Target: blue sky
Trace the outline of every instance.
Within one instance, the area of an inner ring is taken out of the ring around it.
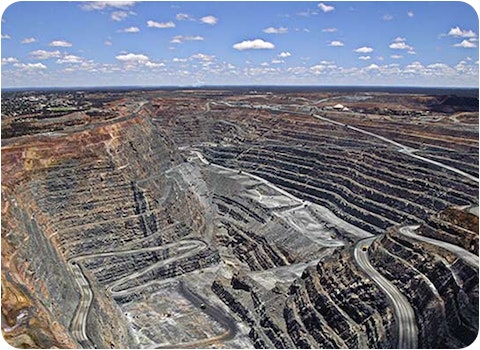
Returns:
[[[478,86],[478,34],[479,26],[477,12],[466,2],[312,2],[197,2],[134,2],[44,2],[14,2],[3,11],[1,27],[2,87],[108,86],[160,85],[236,85],[241,84],[312,85]]]

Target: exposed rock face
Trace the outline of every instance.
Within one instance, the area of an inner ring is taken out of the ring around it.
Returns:
[[[100,112],[8,119],[7,139],[2,141],[2,326],[5,338],[14,346],[53,348],[95,347],[110,348],[182,347],[335,348],[395,348],[407,343],[416,347],[466,347],[476,338],[478,323],[478,217],[456,207],[478,204],[478,183],[471,179],[478,173],[478,133],[461,121],[472,115],[432,122],[422,129],[399,113],[394,117],[336,112],[318,116],[324,96],[308,95],[298,103],[298,95],[247,96],[224,92],[184,92],[136,93],[96,100]],[[416,97],[412,103],[424,112],[432,99]],[[406,101],[404,96],[390,100],[389,108]],[[355,99],[337,98],[333,101],[348,105]]]

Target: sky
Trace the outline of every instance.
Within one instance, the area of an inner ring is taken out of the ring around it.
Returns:
[[[478,14],[469,3],[440,1],[420,2],[405,1],[399,2],[336,2],[300,1],[200,2],[134,1],[90,2],[14,2],[4,9],[1,22],[1,87],[167,86],[236,85],[351,85],[479,87]]]

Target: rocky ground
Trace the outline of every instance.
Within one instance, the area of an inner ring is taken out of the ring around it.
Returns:
[[[478,333],[478,98],[467,97],[372,93],[254,93],[220,90],[90,92],[60,96],[70,109],[41,111],[29,96],[7,96],[9,110],[2,115],[2,329],[5,339],[15,347],[107,348],[198,347],[250,348],[389,348],[394,347],[455,348],[468,346]],[[30,103],[16,111],[15,97]]]

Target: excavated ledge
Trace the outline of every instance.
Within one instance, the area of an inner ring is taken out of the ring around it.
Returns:
[[[90,92],[85,95],[102,111],[60,115],[1,116],[6,131],[2,144],[2,329],[5,339],[16,347],[65,348],[184,348],[188,347],[263,348],[340,348],[465,347],[472,343],[478,331],[478,217],[468,211],[478,204],[478,148],[478,131],[471,122],[479,113],[471,110],[459,116],[424,113],[436,99],[368,94],[368,103],[334,94],[310,93],[301,96],[287,93],[257,96],[238,92],[180,91]],[[348,113],[325,108],[332,102],[352,104]]]

